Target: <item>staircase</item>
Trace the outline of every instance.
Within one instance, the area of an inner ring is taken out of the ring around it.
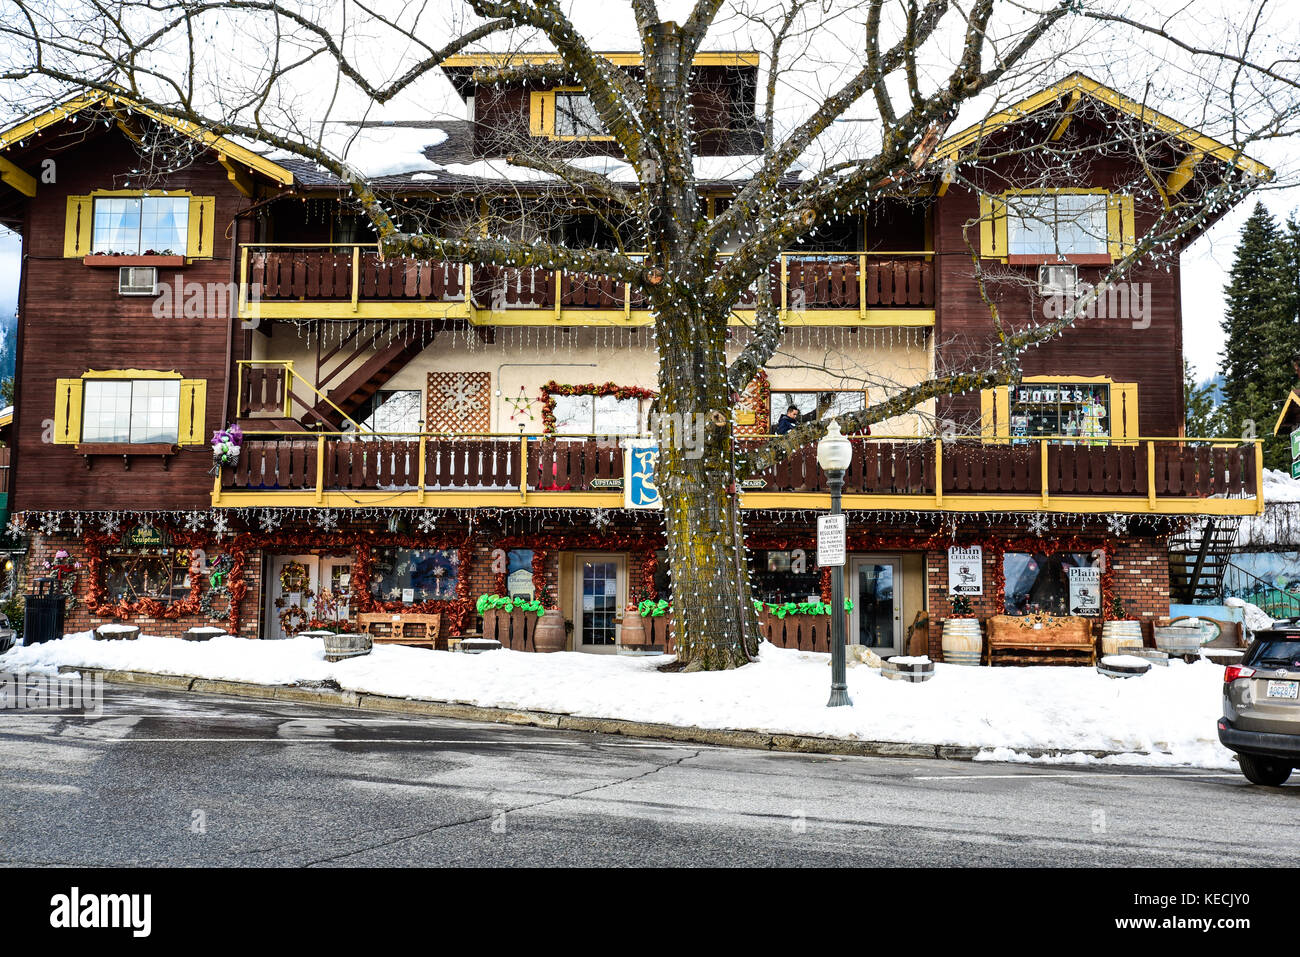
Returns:
[[[1258,577],[1237,565],[1229,563],[1225,573],[1224,590],[1225,595],[1239,598],[1258,606],[1273,619],[1300,619],[1300,593],[1293,592]]]
[[[1241,521],[1239,516],[1205,516],[1193,520],[1188,526],[1170,538],[1169,549],[1171,598],[1177,603],[1187,604],[1220,602],[1224,594],[1224,576],[1234,550],[1237,534]]]
[[[378,351],[327,393],[329,401],[320,400],[312,410],[315,417],[328,423],[332,429],[341,429],[346,416],[351,417],[402,369],[424,350],[434,340],[425,323],[412,322],[395,334],[389,343]]]

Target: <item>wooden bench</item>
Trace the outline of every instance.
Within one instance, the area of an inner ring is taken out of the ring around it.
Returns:
[[[1096,644],[1092,635],[1091,620],[1085,617],[1059,616],[1040,614],[1025,616],[993,616],[987,620],[986,661],[990,666],[999,663],[1030,664],[1059,663],[1077,660],[1081,663],[1096,664]]]
[[[358,615],[358,623],[361,631],[370,635],[375,644],[394,644],[433,649],[437,643],[439,633],[441,614],[381,612],[377,613],[362,613]]]

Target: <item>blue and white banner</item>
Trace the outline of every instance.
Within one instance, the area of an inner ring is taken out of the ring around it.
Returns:
[[[659,452],[658,444],[652,443],[634,443],[629,444],[626,450],[624,491],[625,491],[625,508],[662,508],[662,501],[656,482],[656,469]]]

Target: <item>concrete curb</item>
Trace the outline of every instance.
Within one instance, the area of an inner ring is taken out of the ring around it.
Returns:
[[[77,672],[87,676],[99,676],[108,684],[147,686],[179,691],[350,708],[367,711],[437,717],[720,746],[784,752],[866,756],[904,757],[972,761],[983,748],[952,745],[872,741],[744,730],[713,729],[515,709],[495,708],[445,701],[401,698],[369,693],[295,685],[266,685],[228,680],[68,666],[60,666],[59,673]],[[1096,758],[1141,752],[1078,751]],[[1029,750],[1021,752],[1035,758],[1060,753]]]

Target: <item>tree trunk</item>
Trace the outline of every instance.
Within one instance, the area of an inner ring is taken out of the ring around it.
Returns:
[[[737,490],[730,401],[726,384],[725,351],[725,318],[709,319],[684,309],[659,317],[659,413],[655,430],[659,440],[658,484],[664,507],[669,569],[672,585],[672,613],[678,660],[693,669],[720,670],[743,665],[758,652],[758,622],[753,610]],[[673,342],[707,342],[694,350],[675,347]],[[693,327],[694,340],[683,338],[688,327]]]

